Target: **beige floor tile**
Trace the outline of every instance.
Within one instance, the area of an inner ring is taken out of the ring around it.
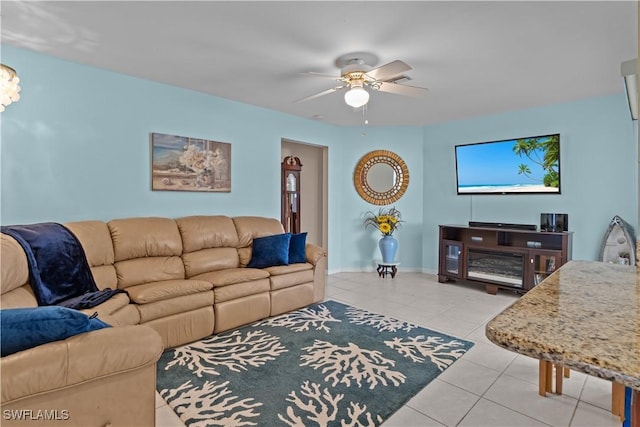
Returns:
[[[492,402],[485,399],[480,399],[480,401],[475,405],[458,425],[472,427],[528,427],[545,426],[547,425],[532,418]]]
[[[165,405],[156,409],[156,427],[184,427],[184,423],[180,419],[169,406]]]
[[[455,362],[442,373],[438,377],[438,379],[473,393],[479,396],[483,395],[496,380],[500,376],[501,372],[497,371],[491,369],[467,360],[461,359]]]
[[[535,384],[504,374],[502,374],[483,396],[484,398],[540,421],[553,426],[568,426],[578,401],[576,399],[563,395],[548,394],[544,397],[538,395],[538,386]]]
[[[414,409],[447,426],[455,426],[479,400],[479,396],[442,381],[435,379],[426,387],[410,400],[407,404],[410,408]]]
[[[468,283],[438,283],[435,275],[408,272],[401,269],[395,279],[380,279],[374,271],[363,273],[350,272],[328,275],[327,298],[414,323],[424,327],[472,341],[474,345],[464,356],[414,397],[385,423],[384,427],[429,426],[535,426],[539,425],[580,427],[599,426],[620,426],[619,420],[610,414],[611,384],[607,381],[572,371],[571,378],[564,380],[564,392],[562,396],[553,395],[543,398],[537,392],[538,360],[511,352],[490,342],[483,333],[487,321],[519,298],[516,293],[499,291],[497,295],[488,295],[483,287]],[[157,427],[183,427],[182,422],[160,397],[156,397]]]
[[[539,360],[534,358],[522,355],[517,355],[516,357],[505,370],[503,374],[537,385],[539,378],[538,376],[539,372]]]
[[[585,385],[584,383],[584,388],[580,397],[582,401],[608,411],[611,411],[611,404],[612,382],[599,378],[591,376],[587,376]],[[570,373],[573,375],[573,371]]]
[[[160,393],[156,392],[155,399],[155,405],[156,409],[164,405],[166,405],[166,403],[159,394]]]
[[[381,427],[442,427],[442,424],[411,408],[404,406],[383,423]]]
[[[618,417],[611,414],[609,410],[605,410],[581,401],[579,403],[571,423],[571,427],[620,427],[622,423]]]
[[[475,342],[473,347],[463,356],[463,359],[469,360],[481,365],[500,372],[504,371],[511,362],[516,358],[517,354],[492,344],[485,344],[481,342]]]

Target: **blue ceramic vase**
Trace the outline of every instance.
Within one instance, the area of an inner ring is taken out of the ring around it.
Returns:
[[[379,247],[382,255],[383,263],[392,263],[394,262],[398,244],[397,240],[391,235],[384,235],[379,242]]]

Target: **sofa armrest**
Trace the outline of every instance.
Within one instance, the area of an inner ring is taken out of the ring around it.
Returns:
[[[311,243],[307,243],[305,249],[305,254],[307,262],[308,262],[315,266],[321,259],[328,256],[328,253],[321,247]]]
[[[32,395],[69,387],[96,379],[138,369],[147,365],[155,364],[164,350],[161,338],[157,332],[148,326],[137,325],[133,326],[111,327],[74,336],[66,339],[45,344],[4,357],[0,359],[0,370],[2,374],[0,381],[1,400],[3,404]]]

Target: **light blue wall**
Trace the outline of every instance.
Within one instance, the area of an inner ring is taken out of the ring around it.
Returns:
[[[359,197],[353,183],[353,171],[360,158],[370,151],[381,149],[389,150],[399,155],[405,162],[409,170],[409,185],[404,196],[393,205],[401,212],[403,221],[401,227],[394,234],[400,244],[396,257],[403,269],[422,270],[422,242],[423,228],[422,224],[423,176],[422,138],[423,132],[421,127],[354,127],[342,129],[344,142],[342,162],[345,175],[350,174],[344,182],[342,201],[343,222],[341,235],[343,240],[342,269],[347,271],[352,270],[356,271],[372,269],[375,257],[380,259],[378,244],[381,234],[370,228],[365,230],[363,226],[364,215],[369,211],[377,213],[380,207],[370,204]]]
[[[17,69],[21,79],[22,99],[2,112],[1,173],[1,224],[23,224],[43,221],[104,220],[133,216],[159,216],[176,217],[185,215],[208,214],[280,216],[280,150],[282,138],[329,146],[329,164],[341,166],[341,128],[191,91],[76,64],[9,46],[2,46],[3,61]],[[228,193],[166,192],[150,190],[150,148],[149,135],[155,132],[217,140],[232,143],[232,191]],[[332,224],[332,218],[341,219],[341,199],[345,178],[340,167],[330,167],[329,190],[332,200],[329,206],[329,228],[339,228],[340,224]],[[339,268],[341,239],[337,236],[329,239],[330,269]]]
[[[573,259],[598,260],[601,240],[611,218],[617,213],[636,228],[638,199],[637,176],[638,146],[633,122],[630,117],[625,93],[615,95],[453,122],[426,127],[424,134],[424,220],[423,264],[426,271],[436,272],[438,224],[467,224],[469,220],[478,221],[539,224],[541,212],[567,213],[569,217],[569,230],[574,231],[573,244]],[[455,158],[454,145],[548,134],[560,133],[561,195],[491,195],[456,196]]]
[[[624,94],[596,99],[424,127],[339,127],[77,64],[3,45],[2,60],[17,69],[22,81],[22,99],[1,114],[0,180],[1,190],[0,224],[115,218],[133,216],[178,216],[198,214],[256,215],[279,217],[280,155],[281,138],[329,147],[329,271],[372,269],[372,258],[378,257],[376,232],[362,229],[362,214],[378,208],[359,199],[353,185],[353,171],[358,159],[373,149],[389,149],[404,158],[410,171],[410,184],[405,196],[395,204],[406,221],[396,235],[400,242],[398,258],[404,268],[435,272],[437,264],[437,224],[466,223],[470,220],[538,223],[540,212],[567,212],[570,216],[570,228],[575,231],[574,258],[595,259],[604,230],[612,215],[620,215],[636,226],[637,213],[637,145]],[[453,145],[557,132],[561,133],[562,196],[456,196]],[[149,133],[156,132],[217,140],[232,143],[232,193],[151,192]]]

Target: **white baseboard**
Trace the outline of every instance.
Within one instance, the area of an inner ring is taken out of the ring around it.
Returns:
[[[327,270],[329,275],[333,274],[344,273],[368,273],[377,271],[372,267],[368,268],[347,268]],[[401,272],[422,273],[429,274],[435,274],[434,272],[418,267],[411,267],[403,268],[401,264],[398,267],[398,271]]]

